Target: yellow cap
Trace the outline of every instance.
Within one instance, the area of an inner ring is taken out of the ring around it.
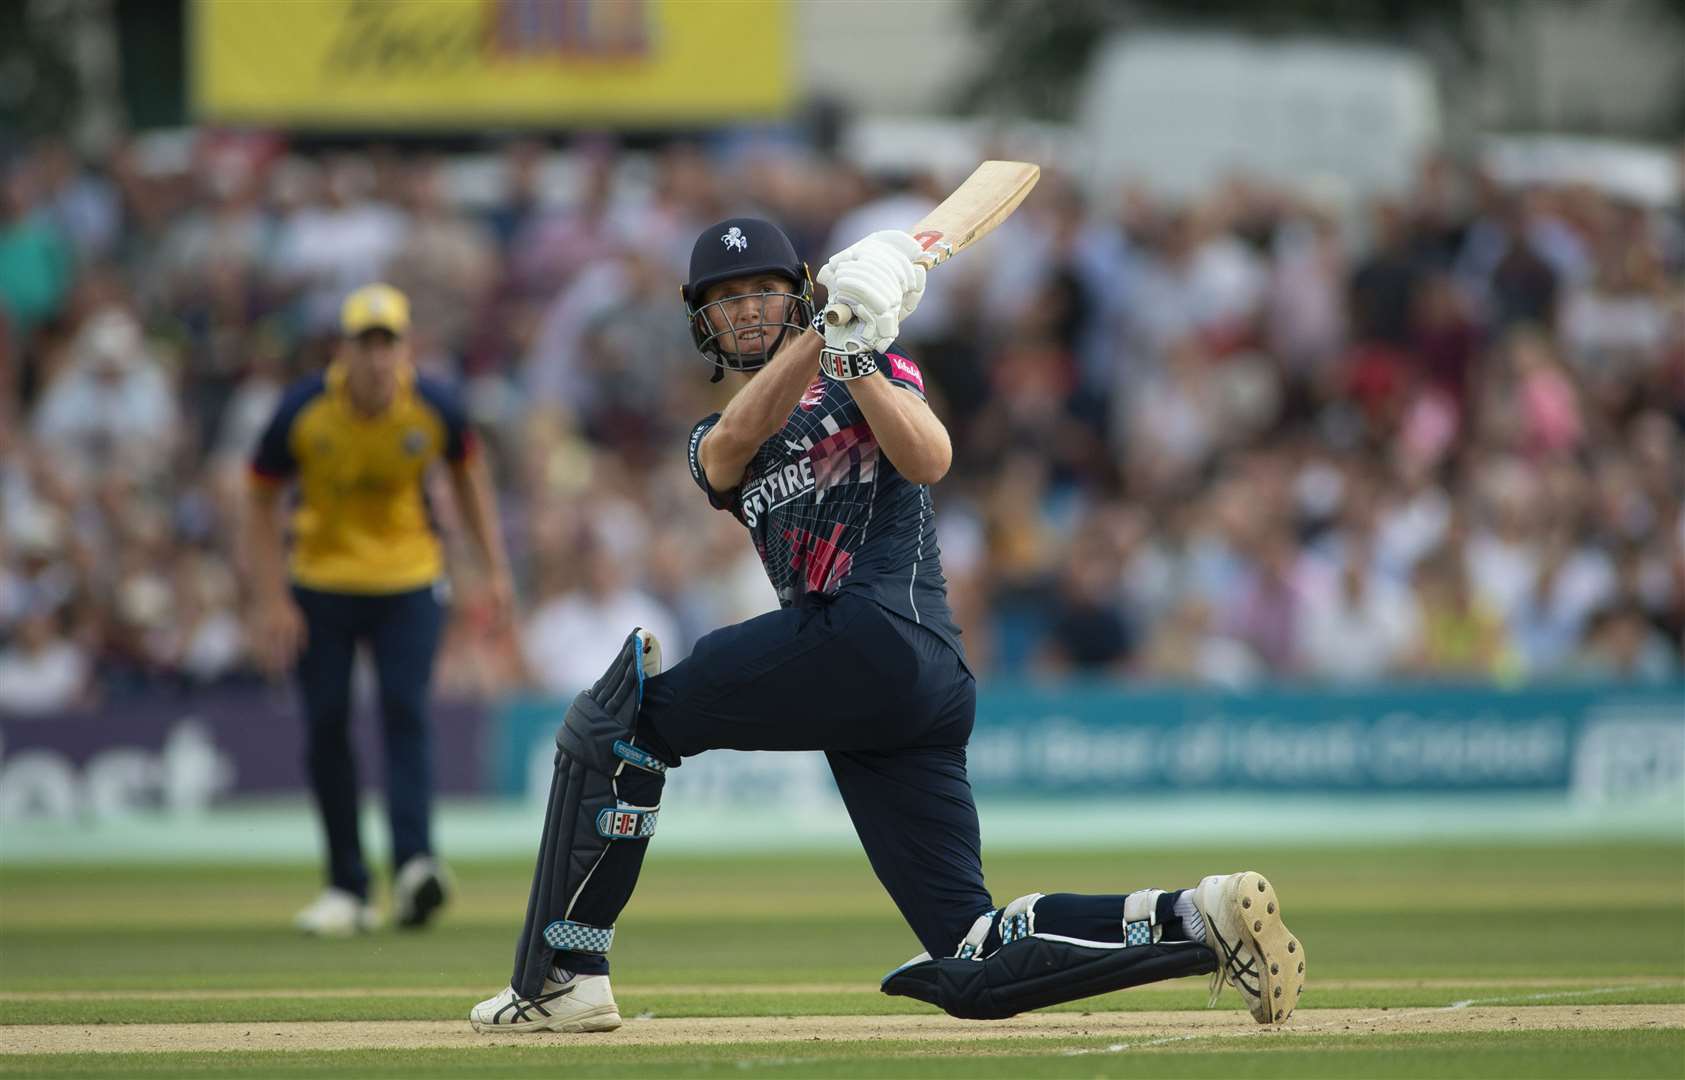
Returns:
[[[402,292],[387,284],[377,283],[364,286],[351,293],[344,302],[341,314],[342,329],[346,336],[355,336],[372,329],[385,329],[400,337],[407,331],[409,324],[409,302]]]

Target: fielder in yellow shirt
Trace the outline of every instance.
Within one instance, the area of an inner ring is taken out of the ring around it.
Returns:
[[[423,488],[429,468],[442,460],[448,468],[455,498],[485,566],[500,623],[506,624],[512,608],[512,590],[489,481],[462,408],[447,385],[415,372],[410,359],[408,300],[390,285],[372,284],[352,292],[342,307],[343,342],[328,369],[289,388],[254,452],[248,544],[253,563],[258,659],[273,674],[295,668],[308,719],[306,763],[328,846],[327,888],[295,921],[307,933],[339,934],[368,929],[376,923],[358,829],[358,779],[349,736],[352,666],[358,643],[368,643],[378,676],[386,762],[386,794],[393,841],[393,916],[400,926],[422,926],[446,900],[447,879],[431,848],[432,766],[425,702],[444,618],[442,550]],[[289,486],[298,494],[288,530],[282,521]],[[282,532],[290,532],[291,548],[283,570]]]

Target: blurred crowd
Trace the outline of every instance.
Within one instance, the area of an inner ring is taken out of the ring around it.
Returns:
[[[1263,680],[1668,680],[1680,676],[1685,597],[1685,216],[1580,187],[1507,189],[1476,168],[1435,157],[1393,197],[1359,199],[1325,182],[1287,188],[1236,177],[1189,201],[1137,186],[1094,192],[1052,169],[1007,226],[933,277],[899,348],[918,361],[957,447],[952,473],[936,490],[945,566],[974,667],[984,676],[1067,674],[1242,687]],[[784,223],[811,266],[871,230],[915,222],[958,177],[868,173],[795,144],[670,145],[633,154],[601,141],[556,150],[524,141],[469,161],[364,149],[303,156],[275,137],[202,133],[167,153],[136,142],[95,163],[47,141],[0,163],[0,709],[46,713],[137,690],[249,678],[243,556],[236,546],[249,450],[284,386],[332,356],[338,301],[354,286],[383,278],[412,295],[418,364],[457,380],[497,474],[524,609],[512,633],[492,627],[470,559],[453,547],[454,614],[438,667],[444,693],[489,697],[528,687],[570,694],[603,665],[603,646],[633,622],[654,628],[679,656],[707,629],[769,609],[776,601],[738,524],[708,509],[684,468],[684,434],[728,395],[691,346],[676,287],[699,229],[732,213],[759,213]]]

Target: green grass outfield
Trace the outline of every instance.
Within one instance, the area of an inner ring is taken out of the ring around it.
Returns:
[[[315,891],[314,873],[298,865],[0,867],[0,1072],[54,1076],[170,1075],[569,1076],[1270,1076],[1685,1076],[1685,845],[1620,843],[1274,848],[1252,855],[1222,850],[1003,855],[987,860],[997,901],[1032,891],[1119,891],[1190,884],[1206,873],[1253,867],[1270,875],[1312,965],[1303,1005],[1286,1033],[1256,1028],[1229,991],[1219,1013],[1205,1013],[1202,979],[1140,989],[1067,1006],[1031,1025],[950,1022],[918,1003],[877,993],[879,978],[918,949],[858,854],[684,856],[656,845],[615,942],[616,992],[628,1024],[619,1034],[490,1040],[467,1033],[467,1008],[505,983],[531,867],[523,861],[459,863],[456,905],[426,934],[383,932],[347,942],[300,939],[287,922]],[[348,1046],[342,1033],[416,1032],[414,1046]],[[32,1046],[62,1033],[67,1053],[17,1053]],[[202,1032],[230,1048],[181,1050]],[[123,1052],[136,1039],[157,1050]]]

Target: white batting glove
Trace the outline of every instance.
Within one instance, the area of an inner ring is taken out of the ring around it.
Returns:
[[[824,337],[826,350],[846,354],[859,354],[875,351],[863,328],[861,320],[856,319],[834,326],[824,321],[822,312],[816,322]]]
[[[899,230],[883,230],[872,234],[866,239],[875,239],[890,247],[905,263],[895,260],[897,270],[911,275],[904,285],[901,306],[897,316],[903,322],[914,312],[921,301],[926,287],[927,269],[918,259],[925,252],[920,243],[907,233]]]
[[[840,305],[850,311],[852,317],[845,325],[858,331],[875,348],[878,341],[888,344],[898,333],[901,293],[899,280],[880,265],[857,258],[857,246],[849,250],[849,258],[837,257],[820,270],[817,280],[827,288],[830,303]]]
[[[820,366],[824,374],[833,379],[845,381],[871,374],[877,370],[877,354],[862,332],[860,320],[853,319],[836,326],[829,325],[822,310],[815,316],[813,327],[824,336],[825,343],[820,352]]]
[[[902,320],[913,313],[923,295],[926,276],[925,268],[913,260],[923,252],[921,246],[909,235],[898,230],[883,230],[872,234],[831,257],[816,278],[828,290],[830,301],[850,308],[861,336],[874,351],[881,351],[895,340]]]

